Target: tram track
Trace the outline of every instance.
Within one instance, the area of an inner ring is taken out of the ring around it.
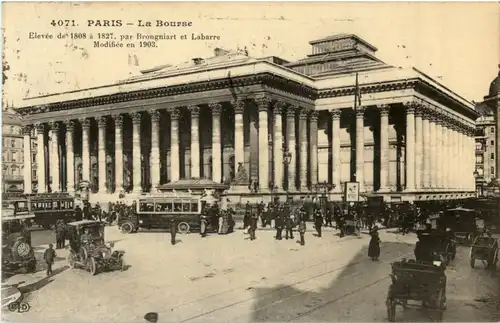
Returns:
[[[186,322],[206,318],[210,315],[241,304],[258,299],[264,299],[274,293],[279,292],[294,286],[316,280],[327,275],[340,271],[344,269],[358,265],[367,260],[365,259],[337,267],[297,281],[284,287],[276,289],[258,296],[249,297],[217,308],[212,309],[185,319],[180,320],[180,322]],[[307,289],[307,290],[296,293],[284,298],[279,299],[271,303],[251,311],[250,313],[253,313],[269,307],[274,306],[287,300],[312,291],[314,289]],[[392,257],[388,260],[383,261],[380,263],[388,263],[412,253],[400,253],[396,246],[393,250],[392,248],[384,255],[389,255],[395,252],[399,252],[396,257]],[[309,269],[321,265],[337,261],[339,259],[330,259],[330,260],[319,263],[293,271],[292,273]],[[353,276],[367,272],[363,270],[342,278],[340,280],[351,279]],[[235,316],[228,320],[234,322],[240,318],[248,316],[248,312],[243,315]],[[370,286],[365,286],[361,288],[366,288]],[[234,289],[242,289],[240,287]]]

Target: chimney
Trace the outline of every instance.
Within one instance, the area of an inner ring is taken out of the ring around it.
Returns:
[[[202,58],[193,58],[192,60],[195,65],[199,65],[203,63],[204,61],[204,59]]]
[[[215,48],[214,51],[214,53],[216,57],[219,56],[223,56],[229,54],[229,51],[221,48]]]

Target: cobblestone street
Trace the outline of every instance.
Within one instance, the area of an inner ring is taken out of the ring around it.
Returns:
[[[386,321],[385,298],[389,282],[390,262],[413,255],[414,235],[402,236],[382,230],[382,253],[379,262],[373,262],[367,258],[368,236],[339,238],[331,228],[320,238],[307,233],[306,246],[302,247],[294,240],[275,241],[273,231],[257,231],[257,240],[252,242],[241,230],[227,236],[212,235],[202,240],[197,234],[179,235],[177,245],[170,246],[170,234],[162,232],[143,232],[124,236],[113,227],[107,229],[107,241],[115,241],[115,248],[126,250],[127,271],[107,272],[92,276],[84,270],[68,269],[66,260],[67,250],[59,250],[53,277],[46,278],[42,264],[34,276],[22,274],[9,278],[8,283],[25,281],[21,288],[31,309],[27,314],[7,313],[3,318],[12,322],[40,321],[47,322],[141,322],[146,312],[159,312],[161,322],[192,322],[309,321]],[[479,268],[471,269],[468,265],[468,249],[460,248],[456,261],[448,268],[448,308],[444,316],[444,321],[488,321],[500,319],[498,312],[498,302],[493,304],[494,296],[498,300],[499,272]],[[421,310],[398,310],[397,318],[401,321],[424,321],[433,319],[432,314]],[[36,253],[43,253],[44,246],[39,246]]]

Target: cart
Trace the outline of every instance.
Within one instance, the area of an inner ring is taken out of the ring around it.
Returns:
[[[421,302],[421,306],[437,311],[439,315],[439,320],[442,320],[442,316],[446,306],[446,283],[445,266],[438,262],[430,263],[418,262],[414,260],[408,260],[403,259],[402,261],[391,263],[392,271],[391,275],[392,283],[389,287],[386,301],[388,318],[390,322],[396,322],[396,305],[400,305],[404,308],[411,306],[419,306],[408,304],[408,301],[416,301]]]
[[[470,248],[470,265],[474,269],[476,260],[482,261],[486,268],[490,267],[495,268],[498,261],[499,254],[499,247],[498,240],[492,237],[483,236],[476,237],[473,243]]]

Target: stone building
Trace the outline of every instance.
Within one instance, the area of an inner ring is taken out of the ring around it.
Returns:
[[[476,192],[478,196],[482,196],[487,195],[488,188],[488,184],[492,183],[492,180],[496,178],[496,142],[496,131],[494,114],[492,109],[483,102],[476,104],[476,110],[481,116],[476,121],[476,134],[475,132],[476,150],[475,152],[476,156]]]
[[[498,172],[500,165],[500,158],[498,158],[500,151],[500,142],[499,144],[500,136],[500,123],[499,119],[500,101],[500,65],[498,65],[499,71],[497,77],[491,82],[488,95],[484,97],[483,104],[488,107],[489,110],[493,112],[493,115],[495,127],[494,133],[495,131],[495,150],[494,155],[491,156],[496,164],[496,182],[499,183],[500,181],[500,175]]]
[[[3,146],[2,157],[2,193],[14,193],[33,190],[31,189],[36,188],[36,181],[37,177],[36,170],[36,156],[37,144],[32,130],[28,133],[24,135],[21,119],[13,110],[5,109],[2,113],[2,142]],[[23,158],[29,158],[31,162],[32,167],[25,170],[24,166],[26,162]],[[24,182],[24,176],[27,171],[31,172],[29,178],[32,182]],[[29,154],[22,153],[27,145]]]
[[[474,137],[476,113],[473,104],[418,70],[393,67],[375,57],[376,48],[355,35],[342,34],[310,42],[313,52],[302,60],[290,62],[278,57],[251,58],[246,53],[216,49],[212,58],[195,58],[177,66],[165,65],[143,71],[140,75],[110,85],[27,99],[17,111],[23,115],[26,128],[36,127],[38,146],[37,162],[45,166],[38,173],[40,184],[39,191],[74,191],[78,181],[89,179],[95,192],[111,197],[124,189],[132,194],[155,191],[158,185],[183,179],[206,178],[218,183],[227,182],[231,187],[226,194],[244,198],[251,194],[247,186],[253,181],[258,181],[260,196],[281,195],[302,196],[316,192],[320,185],[328,186],[330,199],[341,199],[344,182],[359,182],[361,194],[368,196],[381,195],[387,200],[415,200],[463,198],[474,196],[475,146]],[[360,106],[354,109],[355,93],[360,93]],[[52,137],[50,153],[46,148],[48,133]]]

